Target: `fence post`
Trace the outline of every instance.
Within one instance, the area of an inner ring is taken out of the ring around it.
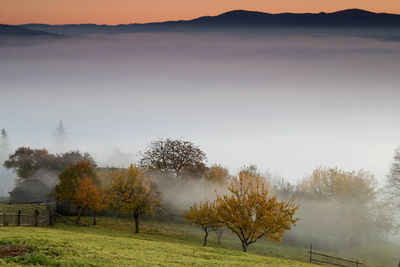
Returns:
[[[357,258],[356,262],[356,266],[358,267],[359,266],[359,262]]]
[[[35,209],[34,215],[35,221],[34,226],[37,227],[38,226],[39,216],[40,213],[38,209]]]
[[[3,226],[8,226],[6,215],[5,211],[3,214]]]
[[[21,210],[18,210],[18,214],[17,217],[18,215],[17,220],[17,226],[20,226],[21,224]]]
[[[52,213],[51,209],[48,209],[48,214],[49,222],[49,226],[53,225],[53,224],[52,221],[53,223]]]
[[[312,243],[310,246],[310,252],[309,250],[310,255],[309,260],[311,264],[312,260]]]

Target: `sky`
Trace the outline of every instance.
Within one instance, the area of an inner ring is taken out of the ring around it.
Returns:
[[[378,12],[400,13],[400,2],[396,0],[338,0],[334,1],[308,0],[301,1],[293,0],[221,0],[109,0],[0,0],[0,23],[11,24],[37,23],[56,24],[88,23],[105,24],[124,24],[138,22],[149,22],[171,20],[190,19],[207,15],[216,15],[231,10],[240,9],[261,11],[273,13],[290,12],[330,12],[352,8],[358,8]]]
[[[124,166],[138,161],[138,153],[145,150],[149,143],[159,138],[180,138],[192,141],[207,153],[209,164],[220,163],[235,173],[244,165],[255,164],[261,169],[276,172],[294,182],[308,175],[317,166],[338,167],[347,170],[364,169],[370,171],[382,182],[391,164],[394,149],[400,145],[399,103],[400,93],[399,89],[400,48],[398,39],[359,37],[354,33],[344,35],[277,31],[259,33],[233,34],[211,33],[150,33],[66,38],[50,41],[29,42],[11,41],[0,45],[0,127],[7,128],[12,147],[27,146],[38,148],[44,147],[58,152],[54,140],[54,133],[58,123],[62,118],[68,135],[67,148],[90,152],[101,166]]]

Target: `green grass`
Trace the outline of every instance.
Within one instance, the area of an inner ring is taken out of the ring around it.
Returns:
[[[204,247],[192,243],[193,240],[184,241],[169,235],[164,236],[161,229],[157,232],[149,232],[148,224],[144,229],[144,234],[133,234],[125,230],[126,224],[120,223],[111,230],[109,220],[102,221],[98,227],[83,228],[75,226],[58,225],[52,228],[42,228],[8,227],[0,228],[0,245],[5,246],[13,244],[21,244],[33,251],[31,254],[23,256],[0,260],[0,264],[12,266],[19,265],[75,266],[313,266],[305,263],[244,253],[239,251],[213,247]]]
[[[224,266],[311,266],[306,263],[308,259],[308,247],[297,246],[281,243],[272,243],[265,240],[260,240],[249,247],[248,253],[241,253],[241,245],[236,236],[225,230],[221,245],[217,244],[217,239],[215,234],[211,232],[207,248],[201,247],[203,235],[202,229],[190,224],[159,222],[155,220],[146,220],[141,223],[141,234],[133,234],[133,223],[126,219],[106,217],[99,218],[97,226],[87,228],[59,223],[55,226],[50,228],[22,228],[10,227],[0,228],[0,245],[15,244],[23,244],[33,251],[32,255],[14,259],[6,264],[13,265],[16,261],[20,264],[42,264],[52,266],[107,266],[114,265],[123,266],[132,265],[147,266],[151,265],[174,266],[184,265],[207,266],[219,265]],[[400,246],[388,243],[367,243],[361,246],[335,251],[318,250],[318,252],[349,259],[358,259],[369,266],[396,266],[399,260],[397,256]],[[84,217],[82,221],[91,224],[91,217]]]
[[[398,253],[400,250],[400,245],[388,243],[366,243],[359,246],[355,246],[333,251],[323,250],[317,250],[316,252],[324,253],[329,255],[353,260],[358,259],[369,266],[383,267],[384,266],[397,266],[399,260]],[[149,239],[156,238],[168,242],[176,242],[194,245],[202,245],[203,232],[200,228],[190,224],[180,223],[169,223],[159,222],[152,220],[146,220],[142,225],[140,237]],[[309,257],[307,252],[310,247],[298,246],[282,243],[271,243],[264,239],[257,242],[249,247],[248,253],[252,254],[307,262]],[[106,218],[101,218],[101,224],[97,227],[89,229],[91,231],[103,232],[107,235],[118,236],[126,236],[127,233],[135,238],[135,235],[130,233],[134,230],[132,223],[124,219]],[[241,251],[241,245],[237,237],[226,230],[222,240],[222,245],[218,245],[215,233],[210,233],[208,246],[213,247]],[[73,227],[69,230],[87,232],[88,229]],[[58,225],[57,227],[64,229],[69,228],[68,226]],[[86,222],[90,224],[91,218],[85,218]],[[112,229],[111,233],[108,229]]]

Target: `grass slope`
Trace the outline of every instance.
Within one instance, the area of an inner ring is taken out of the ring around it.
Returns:
[[[313,266],[306,263],[243,253],[238,251],[212,247],[204,247],[177,240],[168,240],[168,238],[158,237],[154,235],[144,234],[134,235],[117,228],[113,231],[105,226],[86,228],[81,228],[74,226],[64,226],[60,225],[54,228],[42,228],[8,227],[0,228],[0,245],[5,246],[13,244],[22,244],[33,251],[24,256],[0,260],[0,265],[4,264],[9,266],[26,265],[71,266],[187,266],[306,266]]]
[[[218,244],[215,233],[210,234],[207,248],[202,247],[203,232],[199,227],[185,223],[168,223],[150,219],[142,221],[140,234],[133,234],[133,224],[130,220],[107,217],[100,217],[97,226],[88,228],[59,224],[48,229],[24,228],[0,228],[0,245],[15,244],[25,244],[34,250],[33,257],[24,257],[19,259],[29,264],[41,263],[58,266],[79,265],[83,266],[114,265],[114,261],[120,265],[198,265],[206,266],[220,265],[224,266],[233,265],[246,266],[257,265],[280,266],[308,266],[303,263],[308,261],[308,247],[284,243],[271,243],[264,239],[257,242],[249,247],[249,254],[242,254],[241,249],[241,244],[235,235],[226,230],[222,239],[222,245]],[[353,260],[357,259],[369,266],[397,266],[399,260],[398,255],[400,245],[387,242],[378,243],[370,242],[357,246],[331,251],[316,248],[318,252]],[[17,208],[28,212],[29,206],[20,205],[12,207],[0,204],[0,212],[7,209],[10,213]],[[83,217],[84,222],[91,224],[91,217]],[[126,258],[127,254],[134,259]],[[147,250],[151,250],[150,257]],[[35,206],[43,209],[46,207]],[[140,261],[143,256],[145,261]],[[89,251],[87,255],[84,251]],[[90,257],[90,253],[95,253]]]

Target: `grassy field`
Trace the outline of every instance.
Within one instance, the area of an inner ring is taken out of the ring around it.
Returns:
[[[115,231],[111,231],[107,221],[102,221],[99,227],[83,228],[71,226],[58,225],[52,228],[42,228],[8,227],[0,228],[0,245],[5,246],[18,244],[23,245],[32,251],[31,254],[0,260],[0,264],[8,266],[29,265],[68,266],[188,266],[313,266],[308,264],[294,261],[243,253],[239,251],[213,247],[205,247],[168,236],[163,236],[162,232],[150,233],[147,229],[144,234],[132,234],[125,231],[123,222],[115,227]]]
[[[214,233],[210,233],[208,247],[202,247],[203,232],[199,228],[189,224],[160,222],[153,220],[147,220],[142,223],[141,234],[133,234],[133,224],[128,220],[106,217],[98,219],[98,225],[90,228],[67,225],[60,223],[50,228],[16,228],[10,227],[0,228],[0,245],[23,244],[32,250],[32,256],[25,256],[11,260],[4,260],[0,263],[11,265],[16,264],[41,264],[55,266],[104,266],[117,265],[121,266],[134,265],[149,265],[176,266],[180,265],[211,266],[219,265],[224,266],[307,266],[308,254],[308,248],[281,243],[277,244],[262,240],[250,246],[248,254],[240,252],[241,245],[237,238],[227,230],[224,234],[221,245],[217,244],[217,239]],[[357,259],[369,266],[397,266],[400,246],[388,243],[368,243],[364,245],[340,251],[318,251],[326,254],[352,259]],[[85,216],[82,220],[90,224],[91,218]]]

